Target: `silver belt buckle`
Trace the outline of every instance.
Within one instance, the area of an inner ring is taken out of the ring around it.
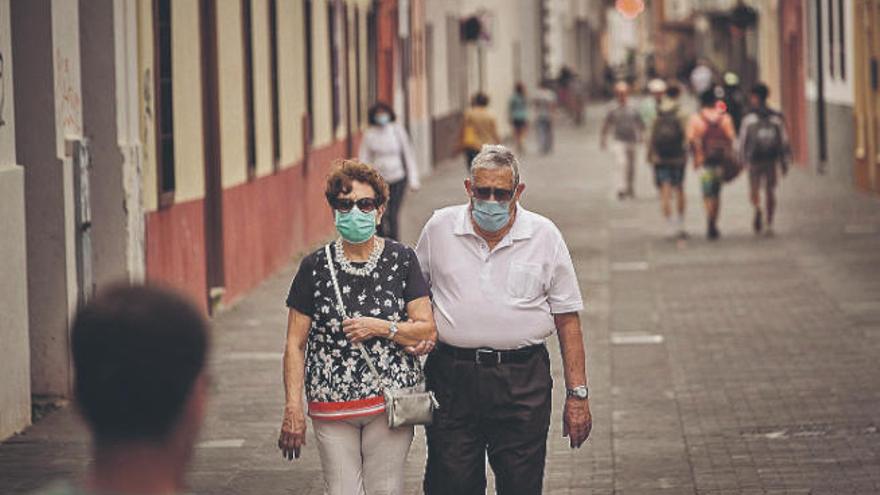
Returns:
[[[482,356],[490,355],[494,354],[496,357],[494,365],[501,365],[501,353],[492,349],[480,348],[476,349],[475,356],[475,360],[476,364],[481,365],[486,363],[482,358]]]

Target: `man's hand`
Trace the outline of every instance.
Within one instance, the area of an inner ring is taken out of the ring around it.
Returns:
[[[418,344],[414,346],[408,346],[404,348],[404,351],[412,355],[416,356],[420,356],[428,354],[434,350],[435,344],[435,340],[423,340]]]
[[[301,449],[306,443],[306,423],[305,416],[301,407],[287,406],[285,409],[281,430],[278,442],[278,446],[282,453],[283,458],[290,460],[301,457]]]
[[[563,416],[563,437],[569,437],[571,448],[579,448],[589,436],[592,428],[592,418],[588,399],[583,400],[571,397],[566,400]]]

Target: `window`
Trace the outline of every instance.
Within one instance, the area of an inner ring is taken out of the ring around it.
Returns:
[[[354,33],[355,47],[354,51],[355,55],[355,81],[356,89],[355,93],[356,99],[356,113],[358,127],[361,127],[364,123],[363,109],[362,78],[361,69],[362,65],[361,42],[361,30],[360,7],[354,6]]]
[[[153,4],[154,16],[154,35],[155,39],[154,54],[156,130],[156,157],[159,203],[159,207],[166,207],[173,203],[176,183],[174,165],[175,159],[173,105],[172,65],[171,0],[155,0]]]
[[[273,163],[276,170],[278,169],[281,158],[280,131],[279,79],[278,68],[278,41],[277,18],[277,0],[269,0],[269,32],[270,54],[271,78],[271,96],[273,113],[272,118],[273,152]]]
[[[313,118],[314,110],[313,77],[312,11],[312,0],[305,0],[304,9],[304,27],[306,70],[305,74],[306,78],[305,84],[306,94],[306,103],[308,118],[307,117],[308,145],[313,142],[314,131]]]
[[[243,61],[245,101],[247,164],[248,179],[252,179],[256,174],[256,148],[254,94],[253,73],[253,48],[252,25],[252,11],[251,0],[241,0],[241,9],[243,44]]]
[[[331,2],[327,4],[328,24],[328,38],[330,50],[330,58],[331,80],[332,121],[331,135],[335,135],[335,132],[341,121],[341,113],[340,96],[341,92],[339,58],[341,50],[338,40],[337,17],[338,13],[335,4]]]
[[[828,37],[829,69],[830,76],[834,79],[836,70],[836,58],[837,54],[836,52],[835,23],[834,0],[827,0],[827,5]]]
[[[847,0],[826,0],[824,10],[826,15],[827,31],[828,74],[832,80],[836,80],[842,82],[846,82],[847,78],[847,37],[846,4]]]
[[[846,80],[847,76],[846,71],[846,40],[845,17],[845,0],[837,0],[838,13],[837,11],[838,28],[839,65],[839,75],[842,80]]]

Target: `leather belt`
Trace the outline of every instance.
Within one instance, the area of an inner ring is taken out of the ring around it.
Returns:
[[[438,343],[436,350],[441,353],[452,357],[457,360],[467,361],[482,365],[488,366],[509,363],[521,363],[526,361],[536,353],[545,348],[543,344],[534,345],[512,350],[497,350],[489,348],[461,348],[442,343]]]

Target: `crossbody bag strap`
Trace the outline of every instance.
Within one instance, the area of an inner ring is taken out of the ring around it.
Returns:
[[[330,244],[324,245],[327,261],[327,266],[330,272],[333,285],[337,301],[337,310],[344,320],[349,318],[347,314],[338,281],[335,268],[332,260]],[[360,343],[355,343],[354,346],[360,351],[380,389],[383,389],[382,384],[381,375],[378,371],[367,349]]]

